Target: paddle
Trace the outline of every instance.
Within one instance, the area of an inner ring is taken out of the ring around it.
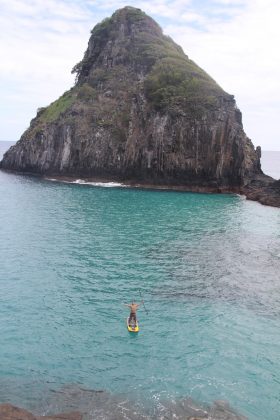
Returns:
[[[145,306],[144,301],[140,290],[139,288],[139,292],[143,305],[143,306],[147,315],[148,315],[148,311]]]

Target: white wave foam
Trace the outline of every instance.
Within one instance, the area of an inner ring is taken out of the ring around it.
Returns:
[[[245,195],[243,195],[236,193],[236,197],[237,196],[242,200],[246,200],[247,199]]]
[[[73,180],[69,180],[50,178],[45,178],[49,181],[56,182],[60,182],[72,184],[89,185],[99,187],[113,188],[116,187],[129,187],[126,185],[121,183],[115,182],[99,182],[87,181],[80,179]]]

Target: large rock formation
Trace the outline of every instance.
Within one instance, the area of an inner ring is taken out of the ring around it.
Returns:
[[[262,174],[260,164],[260,150],[256,149],[243,131],[241,113],[237,107],[233,96],[223,91],[214,80],[185,55],[182,49],[166,36],[156,22],[140,10],[129,6],[115,12],[112,16],[94,27],[83,60],[72,69],[77,73],[76,85],[48,107],[39,109],[29,128],[22,136],[18,143],[5,154],[1,166],[5,169],[56,176],[74,176],[92,178],[97,177],[150,184],[179,185],[187,188],[236,189],[248,184],[251,179]]]

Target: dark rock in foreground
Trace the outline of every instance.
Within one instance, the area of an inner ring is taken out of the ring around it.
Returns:
[[[262,174],[260,164],[261,148],[255,148],[243,130],[241,113],[237,107],[233,96],[228,94],[205,72],[184,54],[183,50],[168,37],[164,35],[156,22],[140,10],[130,7],[124,7],[94,27],[83,60],[74,67],[77,77],[76,85],[48,107],[39,109],[36,117],[16,145],[5,154],[0,166],[4,169],[29,173],[55,176],[92,177],[153,185],[179,186],[189,190],[201,189],[210,190],[244,191],[249,197],[258,197],[252,190],[247,194],[247,189],[243,187]],[[262,202],[267,203],[269,195],[272,191],[276,198],[272,203],[278,203],[276,187],[267,188]]]
[[[247,417],[243,416],[232,409],[227,401],[219,400],[210,405],[205,406],[197,403],[190,398],[162,400],[153,408],[148,408],[142,405],[142,403],[128,399],[127,396],[113,395],[105,391],[95,391],[83,389],[73,385],[68,385],[52,393],[52,396],[46,405],[45,401],[43,412],[48,413],[63,411],[74,410],[76,411],[68,414],[53,415],[49,414],[45,416],[36,415],[8,404],[4,404],[0,405],[0,420],[95,420],[99,419],[114,420],[156,420],[162,418],[166,419],[189,420],[247,420]],[[38,407],[36,411],[40,413],[43,410]]]
[[[60,414],[52,416],[36,416],[32,414],[26,410],[16,407],[10,404],[0,404],[0,419],[3,420],[82,420],[82,416],[80,413],[76,412],[65,414]]]
[[[246,195],[247,199],[260,202],[262,204],[271,206],[276,207],[280,207],[280,180],[277,181],[270,177],[264,176],[259,176],[254,179],[246,186],[240,191]]]

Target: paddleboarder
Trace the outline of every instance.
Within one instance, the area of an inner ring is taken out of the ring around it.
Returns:
[[[133,320],[135,325],[137,321],[136,317],[136,313],[138,309],[143,303],[144,302],[139,303],[139,304],[133,301],[129,304],[123,304],[126,306],[130,308],[130,314],[128,322],[129,326]]]

